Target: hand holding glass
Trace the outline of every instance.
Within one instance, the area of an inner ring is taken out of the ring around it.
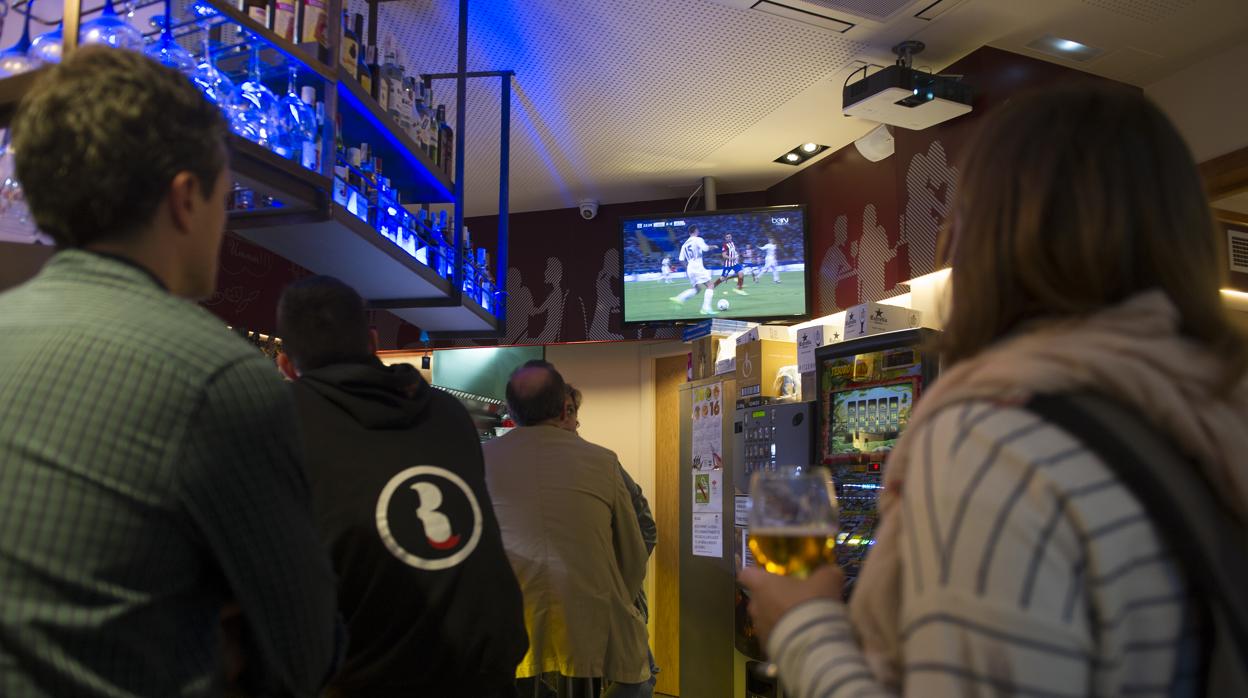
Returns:
[[[835,541],[838,525],[838,514],[833,485],[827,468],[814,466],[783,466],[774,470],[755,472],[751,482],[751,500],[749,548],[761,567],[773,574],[804,578],[823,565],[835,563]]]

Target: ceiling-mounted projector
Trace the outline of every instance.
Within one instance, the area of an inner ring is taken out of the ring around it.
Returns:
[[[942,76],[911,69],[912,56],[924,49],[922,42],[906,41],[893,49],[898,55],[897,63],[846,86],[843,91],[843,114],[908,129],[921,130],[972,111],[973,91],[957,77]]]

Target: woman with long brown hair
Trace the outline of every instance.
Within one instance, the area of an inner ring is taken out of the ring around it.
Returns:
[[[1147,511],[1095,451],[1023,405],[1037,395],[1093,393],[1121,407],[1167,439],[1242,522],[1248,506],[1248,348],[1222,307],[1219,292],[1225,267],[1199,176],[1183,141],[1161,112],[1136,90],[1079,85],[1015,98],[988,119],[968,155],[944,242],[952,268],[951,306],[945,329],[945,373],[924,396],[888,463],[879,534],[848,608],[839,601],[840,573],[832,567],[801,581],[748,570],[741,577],[753,592],[752,611],[792,696],[922,695],[1193,695],[1202,689],[1201,641],[1190,585]]]

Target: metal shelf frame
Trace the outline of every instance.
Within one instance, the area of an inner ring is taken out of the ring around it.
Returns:
[[[453,267],[449,281],[399,250],[390,250],[391,242],[331,202],[335,148],[334,128],[326,128],[321,141],[321,171],[310,171],[240,137],[229,137],[232,174],[260,194],[270,195],[282,202],[282,207],[231,212],[231,226],[264,245],[265,239],[278,240],[287,257],[301,239],[298,231],[306,229],[309,245],[330,234],[339,248],[369,250],[365,257],[374,260],[378,251],[411,274],[411,283],[398,284],[413,293],[380,292],[369,295],[370,305],[413,317],[432,318],[433,325],[421,326],[433,337],[501,337],[505,326],[507,298],[511,88],[514,70],[468,71],[468,0],[458,0],[457,72],[420,75],[426,87],[436,80],[455,80],[456,91],[454,178],[447,177],[342,69],[339,62],[344,0],[327,0],[328,62],[318,59],[317,45],[288,41],[242,12],[229,0],[202,0],[220,13],[210,21],[187,19],[169,22],[177,39],[214,26],[231,23],[296,64],[322,86],[327,124],[352,119],[351,136],[367,135],[370,143],[378,143],[389,173],[399,191],[415,198],[404,202],[414,204],[450,203],[454,206]],[[463,240],[465,185],[466,89],[468,79],[500,79],[500,149],[499,224],[496,263],[494,308],[487,310],[463,294],[465,262]],[[7,126],[19,101],[44,71],[38,71],[0,80],[0,126]],[[63,55],[77,49],[83,17],[99,12],[104,6],[85,8],[83,0],[63,0]],[[384,0],[368,0],[369,44],[375,45],[379,6]],[[29,0],[17,0],[12,9],[19,14],[29,13]],[[320,273],[339,273],[349,260],[331,268],[308,268]],[[324,260],[325,255],[296,250],[300,258]],[[163,0],[139,0],[140,8],[156,4]],[[50,25],[47,19],[32,15],[32,20]],[[271,227],[273,236],[262,234]],[[395,278],[394,268],[385,273]]]

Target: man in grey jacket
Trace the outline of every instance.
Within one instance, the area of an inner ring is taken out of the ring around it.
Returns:
[[[637,521],[647,552],[647,556],[651,556],[657,543],[657,526],[649,504],[642,489],[621,465],[619,471],[629,492]],[[561,427],[579,435],[579,413],[583,400],[583,396],[580,390],[570,384],[566,384],[565,412]],[[652,696],[657,678],[658,668],[654,661],[653,653],[650,651],[649,660],[651,677],[647,683],[648,689],[632,694],[638,698],[645,698]],[[648,624],[648,600],[644,587],[635,598],[635,604],[645,620]]]
[[[517,671],[519,679],[552,674],[569,678],[603,679],[612,683],[606,696],[634,696],[648,687],[647,636],[644,618],[633,604],[645,579],[647,553],[616,455],[563,429],[566,388],[561,375],[547,362],[531,362],[515,372],[506,386],[509,411],[519,427],[485,445],[486,477],[508,556],[523,590],[530,649]]]

